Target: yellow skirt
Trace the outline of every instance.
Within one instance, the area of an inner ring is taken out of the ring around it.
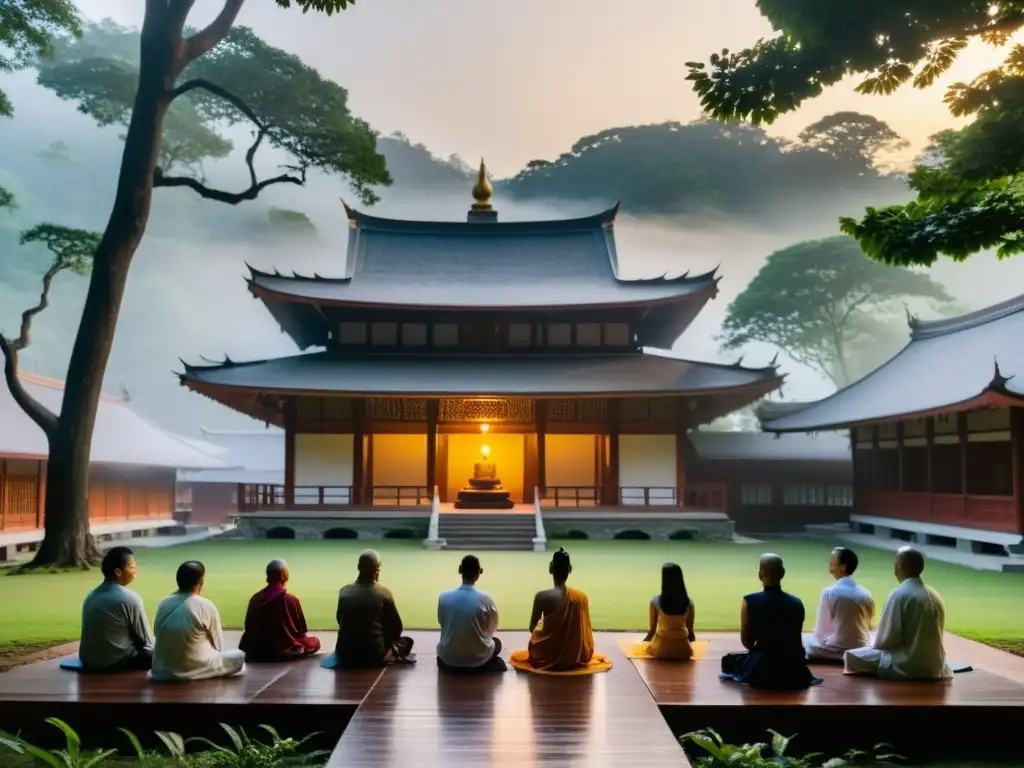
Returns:
[[[607,671],[611,669],[613,663],[605,656],[595,653],[587,665],[567,670],[543,670],[535,668],[529,663],[529,650],[521,650],[510,653],[509,662],[516,670],[540,675],[557,676],[576,676],[589,675]]]

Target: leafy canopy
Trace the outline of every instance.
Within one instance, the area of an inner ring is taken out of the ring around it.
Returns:
[[[64,33],[75,35],[80,32],[80,18],[74,3],[69,0],[3,0],[0,4],[0,73],[11,72],[30,66],[38,56],[47,55],[50,51],[54,38]],[[13,106],[4,92],[0,88],[0,117],[10,117],[13,113]]]
[[[953,115],[977,118],[963,130],[937,135],[928,163],[920,162],[909,180],[918,200],[908,204],[868,210],[862,220],[842,219],[842,230],[858,239],[869,257],[891,264],[930,265],[942,254],[960,261],[981,250],[995,248],[1000,258],[1024,251],[1024,189],[1018,176],[1024,164],[1024,44],[1009,45],[1012,35],[1024,26],[1024,0],[909,0],[897,3],[886,0],[867,0],[821,3],[808,0],[758,0],[758,6],[779,34],[736,53],[726,50],[712,56],[709,64],[689,63],[689,76],[707,114],[719,119],[770,123],[851,73],[864,76],[856,90],[866,94],[890,94],[906,83],[925,89],[948,70],[973,37],[1008,49],[1003,63],[969,81],[949,86],[944,99]]]
[[[885,334],[886,314],[898,308],[898,300],[912,298],[942,304],[952,300],[944,288],[926,274],[884,266],[865,257],[854,239],[847,237],[834,237],[822,240],[799,243],[771,254],[750,284],[728,307],[722,334],[725,349],[735,349],[755,341],[773,345],[798,362],[819,370],[841,387],[856,379],[855,359]]]
[[[232,142],[220,133],[224,128],[243,123],[253,124],[260,134],[256,146],[262,141],[292,157],[288,169],[297,173],[294,183],[300,183],[309,168],[348,177],[360,199],[369,204],[378,200],[372,186],[390,182],[383,157],[376,150],[376,132],[349,111],[347,91],[294,56],[267,44],[246,27],[233,27],[217,46],[185,67],[178,84],[200,83],[176,96],[166,116],[159,160],[161,176],[176,172],[203,181],[203,160],[227,157],[233,148]],[[59,44],[52,59],[39,62],[39,83],[63,98],[77,102],[79,110],[95,119],[99,125],[128,125],[138,80],[140,40],[138,32],[108,21],[87,26],[80,40],[68,40]],[[345,3],[298,3],[303,9],[341,10]]]

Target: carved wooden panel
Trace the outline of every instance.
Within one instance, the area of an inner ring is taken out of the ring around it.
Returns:
[[[366,402],[366,410],[367,418],[372,421],[399,421],[403,420],[403,402],[401,398],[368,398]]]
[[[607,419],[608,413],[608,401],[604,399],[581,399],[576,402],[576,416],[578,421],[583,422],[603,422]]]
[[[353,410],[351,398],[299,397],[297,401],[297,416],[299,420],[304,422],[322,420],[347,420],[352,418]]]
[[[556,400],[548,400],[546,416],[548,422],[571,421],[576,421],[576,401],[569,399],[560,399]]]
[[[533,421],[533,401],[525,398],[504,399],[500,398],[445,398],[440,401],[439,414],[439,422],[508,422],[527,423]]]
[[[402,399],[402,420],[407,421],[427,421],[427,416],[426,399]]]
[[[620,421],[627,422],[648,421],[650,417],[649,401],[644,398],[625,398],[619,402],[620,412]]]

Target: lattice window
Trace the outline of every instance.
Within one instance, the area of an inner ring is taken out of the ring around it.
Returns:
[[[605,421],[608,414],[608,401],[604,399],[593,399],[588,398],[577,401],[576,406],[576,413],[578,420],[584,422]]]
[[[550,323],[547,328],[547,342],[549,346],[555,346],[560,347],[569,346],[572,341],[572,325],[569,323]]]
[[[620,417],[623,422],[631,422],[648,421],[650,417],[649,400],[642,398],[626,398],[620,401]]]
[[[528,423],[534,420],[533,401],[525,398],[507,399],[476,399],[446,398],[441,400],[439,411],[439,422],[511,422]]]
[[[427,421],[426,399],[405,399],[400,402],[402,402],[402,419],[406,421]]]
[[[322,401],[322,413],[324,419],[337,420],[347,420],[352,418],[352,403],[350,399],[344,398],[324,398]]]
[[[604,323],[604,343],[608,346],[629,346],[631,341],[630,330],[628,323]]]
[[[576,421],[576,401],[569,399],[547,400],[547,420],[552,422],[559,421]]]
[[[19,525],[25,520],[34,519],[37,512],[38,494],[38,475],[30,475],[10,474],[3,478],[2,490],[5,497],[3,506],[5,516],[20,518]]]
[[[401,421],[403,417],[403,406],[401,398],[369,398],[367,401],[367,415],[370,420],[375,421]]]
[[[577,324],[576,328],[577,336],[577,345],[587,347],[596,347],[601,345],[601,323],[586,322]]]
[[[444,422],[460,422],[465,420],[464,413],[464,400],[460,398],[444,398],[440,401],[439,410],[439,421]]]
[[[741,487],[741,504],[744,506],[768,506],[772,504],[772,486],[767,484],[743,484]]]
[[[425,323],[402,323],[402,342],[403,346],[413,346],[417,347],[426,346],[427,342],[427,327]]]
[[[367,324],[363,322],[344,321],[340,323],[338,341],[342,344],[366,344],[367,338]]]
[[[532,326],[527,323],[515,323],[508,326],[508,344],[512,347],[528,347],[532,346]]]
[[[398,327],[397,323],[391,322],[372,322],[370,328],[371,344],[381,346],[395,346],[398,342]]]

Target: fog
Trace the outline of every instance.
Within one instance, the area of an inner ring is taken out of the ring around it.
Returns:
[[[174,374],[185,361],[262,359],[298,352],[264,307],[245,289],[246,263],[262,269],[330,276],[342,274],[348,231],[340,197],[359,208],[355,195],[341,180],[316,176],[303,189],[288,185],[268,189],[258,201],[233,208],[202,200],[184,190],[157,190],[150,229],[135,258],[104,386],[110,393],[126,388],[136,409],[164,427],[195,436],[201,428],[243,428],[258,425],[180,386]],[[15,119],[0,122],[0,181],[19,195],[21,208],[11,216],[0,215],[0,235],[44,220],[101,230],[110,204],[120,150],[117,128],[100,130],[70,105],[37,88],[27,74],[0,78],[18,110]],[[638,218],[623,209],[616,226],[619,258],[627,277],[720,270],[720,291],[673,348],[683,358],[733,362],[738,355],[722,356],[716,337],[729,302],[746,286],[770,252],[801,240],[837,234],[836,217],[809,209],[787,210],[781,200],[778,226],[758,227],[715,217]],[[32,345],[23,354],[22,367],[63,380],[88,278],[61,275],[54,286],[51,308],[37,319]],[[943,261],[932,272],[966,308],[982,306],[1018,294],[1024,263],[980,255],[961,265]],[[471,200],[469,179],[463,191],[440,191],[401,183],[382,191],[383,201],[371,210],[376,216],[463,221]],[[36,293],[44,262],[40,257],[30,264],[7,239],[0,259],[0,327],[10,332]],[[305,212],[319,230],[316,239],[271,240],[243,236],[273,206]],[[498,196],[493,200],[502,220],[549,219],[593,213],[606,201],[567,204],[556,200],[523,204]],[[819,375],[781,356],[785,399],[819,398],[834,388]],[[238,151],[229,159],[207,165],[208,184],[231,188],[243,187],[243,164]],[[37,155],[55,140],[67,143],[73,169],[61,168]],[[753,344],[743,352],[745,365],[765,365],[776,355],[773,347]],[[906,338],[906,320],[897,314],[891,331],[896,338]],[[272,172],[280,159],[267,152],[259,167]],[[856,215],[871,201],[850,199],[849,214]],[[509,280],[515,280],[514,264],[509,264]],[[827,209],[834,212],[837,201],[829,200]],[[215,236],[203,234],[221,225]]]

